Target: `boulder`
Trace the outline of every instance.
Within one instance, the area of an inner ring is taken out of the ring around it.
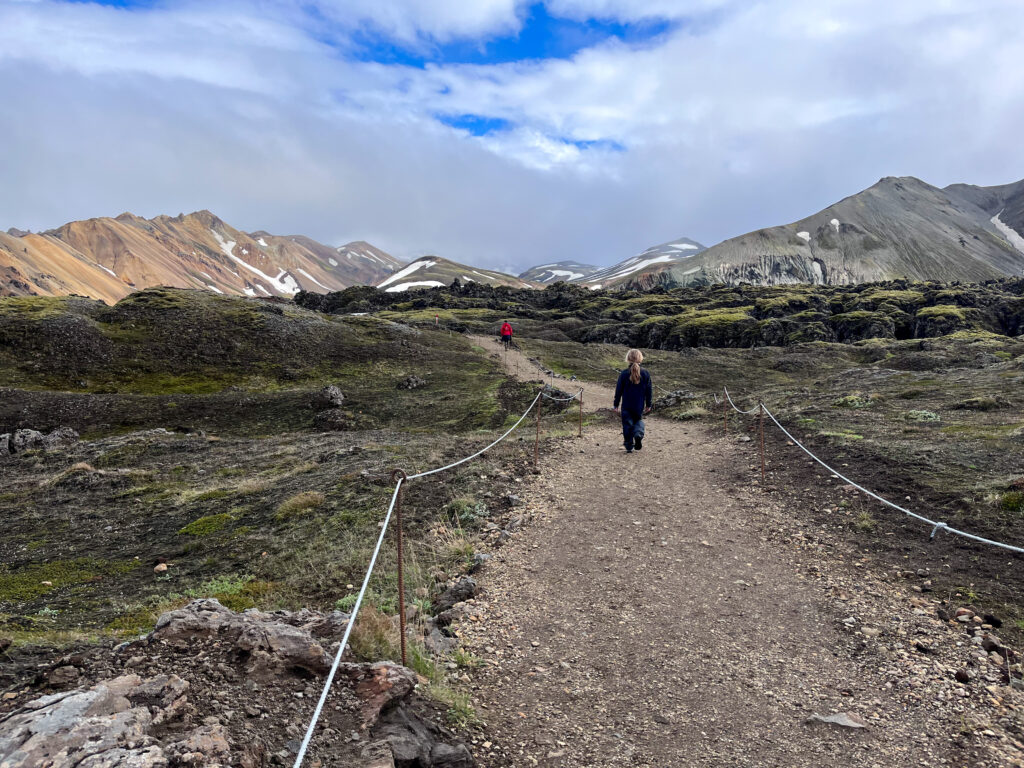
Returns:
[[[45,765],[49,768],[100,768],[129,766],[133,768],[163,768],[168,765],[168,756],[151,735],[152,728],[167,719],[168,710],[180,711],[189,684],[176,676],[163,675],[145,680],[136,675],[126,675],[91,687],[37,698],[0,720],[0,764],[7,768],[34,768]]]
[[[43,446],[44,450],[54,450],[70,446],[79,441],[79,435],[75,430],[68,427],[59,427],[43,438]]]
[[[314,395],[313,406],[318,410],[323,410],[340,407],[344,404],[345,396],[337,385],[328,385]]]
[[[273,614],[268,614],[252,609],[240,614],[232,611],[213,599],[193,600],[184,607],[161,615],[148,639],[183,644],[202,638],[216,639],[234,644],[238,649],[250,655],[250,674],[264,673],[273,674],[283,669],[297,668],[317,675],[325,673],[330,666],[328,657],[322,646],[314,640],[308,628],[293,626]]]
[[[416,673],[412,670],[391,662],[379,662],[371,664],[343,664],[338,668],[349,680],[359,700],[364,729],[376,723],[381,712],[389,708],[392,703],[404,700],[415,688],[417,682]]]
[[[447,743],[451,736],[440,729],[402,708],[396,708],[382,716],[373,732],[374,738],[383,738],[390,745],[395,765],[404,768],[473,768],[476,764],[466,745]]]
[[[471,577],[466,576],[461,578],[451,586],[434,601],[433,606],[435,613],[441,613],[450,609],[457,603],[462,602],[471,598],[476,594],[477,588],[477,582]]]
[[[399,388],[408,389],[410,390],[420,388],[427,385],[427,381],[415,375],[411,375],[398,384]]]
[[[6,433],[1,435],[0,436],[0,457],[5,457],[10,455],[11,451],[11,434]]]
[[[20,452],[28,450],[41,449],[44,443],[45,437],[41,432],[29,429],[19,429],[14,432],[11,447],[14,452]]]

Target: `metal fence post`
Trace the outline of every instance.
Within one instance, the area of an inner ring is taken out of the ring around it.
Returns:
[[[760,441],[761,474],[762,484],[763,484],[766,478],[765,463],[765,447],[764,424],[764,413],[765,409],[762,401],[759,399],[759,419]]]
[[[537,401],[536,437],[535,438],[534,467],[535,471],[538,467],[539,461],[539,442],[541,423],[541,414],[543,398],[543,394]]]
[[[402,499],[404,484],[408,475],[400,469],[395,469],[392,473],[392,481],[398,482],[397,477],[401,476],[401,484],[398,489],[396,500],[396,535],[397,557],[399,610],[401,661],[403,666],[408,666],[407,653],[406,621],[404,573]]]
[[[583,414],[583,389],[581,388],[579,396],[579,426],[578,437],[582,438]]]
[[[725,390],[723,388],[723,399],[722,403],[723,407],[723,412],[724,430],[726,437],[728,434],[728,403],[727,398],[725,394]]]

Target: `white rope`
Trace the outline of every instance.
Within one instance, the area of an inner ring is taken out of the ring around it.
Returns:
[[[477,457],[485,452],[500,442],[519,426],[536,404],[544,391],[538,393],[534,400],[518,421],[503,434],[493,442],[484,448],[471,455],[450,464],[434,469],[411,475],[406,479],[410,480],[427,476],[447,470],[460,465]]]
[[[396,484],[370,563],[348,621],[347,627],[340,643],[330,671],[324,685],[322,693],[318,702],[294,763],[294,768],[300,768],[339,665],[350,635],[367,588],[378,556],[381,549],[403,480],[400,478]]]
[[[943,522],[937,522],[893,503],[853,481],[828,465],[809,450],[780,423],[766,406],[764,411],[775,424],[793,443],[824,468],[853,487],[885,505],[890,507],[920,521],[932,526],[931,539],[938,531],[943,530],[956,535],[1011,551],[1024,554],[1024,548],[1007,544],[982,537],[954,528]]]
[[[723,390],[728,401],[734,410],[742,415],[747,415],[751,414],[755,412],[760,408],[760,404],[749,410],[745,411],[738,408],[732,400],[728,392],[727,387],[723,387]],[[717,396],[716,399],[717,402]]]
[[[347,626],[317,705],[292,768],[300,768],[342,657],[364,596],[389,525],[399,492],[403,482],[437,473],[457,466],[479,456],[503,440],[518,427],[538,402],[544,390],[542,390],[514,425],[489,445],[472,455],[445,466],[406,477],[397,481],[387,512],[381,527],[381,532],[348,622]]]
[[[569,402],[578,399],[582,394],[585,388],[580,387],[579,391],[575,394],[565,398],[560,398],[554,397],[548,394],[543,390],[541,394],[547,399],[556,402]]]

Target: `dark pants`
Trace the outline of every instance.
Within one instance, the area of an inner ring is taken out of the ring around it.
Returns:
[[[643,438],[645,434],[645,425],[641,415],[636,415],[628,413],[624,408],[621,412],[624,444],[627,448],[632,448],[634,443],[634,438],[638,437]]]
[[[512,335],[502,335],[501,339],[506,349],[511,345]]]

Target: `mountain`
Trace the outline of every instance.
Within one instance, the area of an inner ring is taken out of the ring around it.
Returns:
[[[591,265],[583,264],[573,261],[562,261],[532,267],[519,275],[520,279],[544,284],[548,284],[560,281],[568,282],[581,280],[598,271],[601,268]]]
[[[1024,181],[997,187],[954,185],[941,190],[913,177],[885,177],[871,187],[796,223],[758,230],[717,244],[683,263],[638,270],[623,284],[627,287],[742,282],[757,284],[813,283],[846,284],[902,278],[926,280],[975,282],[1024,272]]]
[[[577,281],[593,289],[623,287],[649,287],[660,282],[658,276],[663,272],[690,260],[696,255],[705,251],[706,247],[696,241],[683,237],[667,243],[651,247],[640,254],[610,267],[598,270]]]
[[[149,220],[130,214],[71,222],[55,230],[34,234],[12,230],[0,235],[0,295],[56,295],[79,294],[114,302],[134,291],[157,285],[206,289],[217,293],[256,296],[289,296],[301,289],[316,291],[338,290],[357,284],[377,282],[402,266],[400,261],[366,243],[356,242],[336,249],[302,236],[277,236],[261,231],[249,234],[236,229],[206,210],[174,217],[162,216]]]
[[[535,283],[503,273],[489,270],[482,270],[435,256],[426,256],[412,262],[376,285],[388,293],[405,291],[411,289],[447,286],[457,279],[464,283],[478,283],[496,286],[507,286],[519,288],[529,288],[538,287]]]

